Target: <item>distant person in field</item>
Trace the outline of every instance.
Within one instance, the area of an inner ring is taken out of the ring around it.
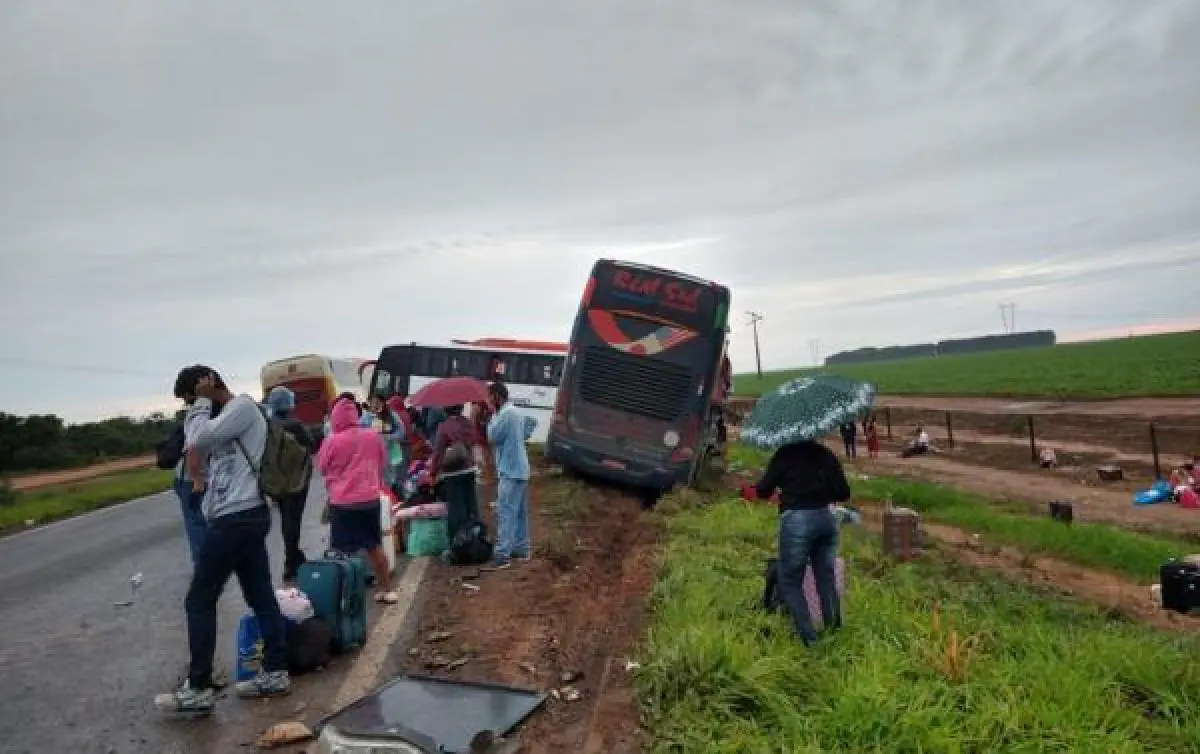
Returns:
[[[880,442],[876,418],[872,413],[868,418],[864,426],[864,431],[867,449],[869,458],[873,460],[879,458],[880,446]]]
[[[921,455],[929,453],[931,449],[931,445],[930,438],[923,426],[918,426],[914,432],[911,439],[901,453],[901,458],[907,458],[916,455]]]
[[[841,626],[841,608],[836,586],[836,563],[839,534],[837,520],[830,505],[849,501],[851,493],[843,468],[833,452],[818,441],[804,441],[783,446],[775,452],[755,489],[757,498],[767,500],[778,491],[780,515],[778,553],[778,587],[797,634],[807,646],[818,639],[803,586],[806,570],[811,565],[824,623],[827,628],[836,629]]]
[[[375,595],[376,602],[391,604],[398,602],[398,595],[391,589],[391,576],[388,560],[383,548],[380,494],[384,484],[387,464],[386,449],[382,437],[372,429],[360,426],[357,404],[351,399],[338,399],[331,412],[332,435],[323,443],[317,456],[317,466],[325,481],[329,497],[330,547],[342,553],[366,552],[375,573],[378,590]]]
[[[261,462],[267,439],[267,421],[251,396],[231,394],[220,375],[209,367],[198,365],[182,369],[175,382],[174,395],[191,405],[185,421],[186,466],[195,490],[204,492],[202,510],[208,526],[185,601],[190,657],[189,676],[178,691],[157,696],[154,704],[163,711],[206,716],[215,707],[212,677],[217,631],[217,603],[231,574],[236,574],[245,599],[256,615],[264,644],[263,670],[254,678],[235,685],[239,697],[262,697],[289,693],[291,687],[285,641],[285,626],[272,584],[266,540],[272,522],[268,506],[261,492],[256,468]],[[220,406],[220,415],[213,419],[214,406]]]
[[[852,459],[856,458],[857,434],[857,424],[853,421],[847,421],[842,424],[839,429],[842,440],[844,445],[846,457]]]
[[[276,501],[279,507],[281,522],[281,531],[285,550],[284,581],[293,581],[297,576],[298,568],[308,561],[300,545],[303,518],[309,491],[310,477],[303,490],[288,498]],[[294,392],[283,386],[273,388],[267,398],[266,403],[271,420],[279,422],[312,457],[316,449],[316,442],[304,424],[292,416],[295,404]]]
[[[487,435],[495,450],[495,460],[498,478],[497,503],[497,534],[493,566],[502,569],[510,567],[512,558],[527,561],[531,556],[529,521],[529,493],[530,465],[525,444],[534,429],[523,415],[510,403],[508,388],[501,382],[494,382],[489,386],[488,397],[492,415],[487,428]]]

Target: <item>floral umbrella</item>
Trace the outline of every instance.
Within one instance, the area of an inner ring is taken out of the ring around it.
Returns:
[[[741,440],[749,445],[764,449],[773,449],[792,443],[822,437],[843,423],[856,420],[872,406],[876,392],[874,385],[832,376],[818,375],[792,379],[759,399],[741,428]]]

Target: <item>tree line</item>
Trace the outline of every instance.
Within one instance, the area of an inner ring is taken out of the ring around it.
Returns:
[[[24,472],[73,468],[108,460],[138,456],[153,452],[155,447],[182,419],[182,411],[170,417],[158,412],[142,419],[116,418],[95,422],[68,424],[57,415],[34,415],[23,417],[0,412],[0,476]]]

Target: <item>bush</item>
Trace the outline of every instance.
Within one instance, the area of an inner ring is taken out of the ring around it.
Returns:
[[[18,495],[7,478],[0,478],[0,507],[9,507],[15,505],[18,500]]]

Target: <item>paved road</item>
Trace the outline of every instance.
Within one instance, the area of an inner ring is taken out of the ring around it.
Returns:
[[[169,492],[0,540],[0,752],[190,752],[235,751],[268,725],[286,719],[318,717],[335,694],[349,661],[340,661],[324,673],[299,679],[293,696],[268,702],[244,702],[230,696],[218,701],[218,712],[210,721],[165,721],[152,709],[153,694],[173,688],[186,668],[186,642],[182,606],[190,569],[177,498]],[[236,623],[246,608],[233,579],[220,605],[217,668],[231,671]],[[324,550],[327,529],[319,524],[320,506],[310,499],[302,542],[311,556]],[[282,572],[282,546],[277,522],[269,539],[276,578]],[[140,571],[145,579],[134,607],[115,607],[113,603],[131,598],[130,577]]]

